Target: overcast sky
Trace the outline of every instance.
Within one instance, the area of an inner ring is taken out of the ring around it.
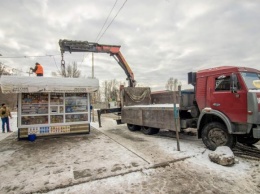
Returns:
[[[8,68],[20,69],[23,76],[30,76],[26,72],[38,62],[44,66],[46,76],[51,76],[51,72],[56,72],[60,66],[61,57],[58,43],[59,39],[79,40],[93,42],[99,39],[98,43],[103,44],[121,45],[121,51],[133,71],[139,86],[150,86],[153,91],[165,89],[165,85],[170,76],[182,82],[183,88],[187,87],[187,72],[196,71],[201,69],[225,65],[248,66],[259,69],[260,61],[260,0],[224,0],[220,1],[212,0],[126,0],[39,0],[0,0],[1,4],[0,9],[1,16],[0,23],[0,61]],[[125,81],[126,76],[124,72],[114,59],[107,54],[95,54],[95,77],[102,81],[116,79],[120,81]],[[83,53],[66,53],[65,58],[66,64],[77,62],[83,76],[91,76],[91,54]],[[112,12],[105,26],[101,32],[102,37],[98,36],[110,12]],[[108,26],[115,16],[114,21]],[[54,55],[46,57],[39,56]],[[27,57],[17,58],[23,56]]]

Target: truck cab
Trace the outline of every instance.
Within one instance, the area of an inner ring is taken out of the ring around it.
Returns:
[[[198,121],[198,134],[208,148],[213,150],[220,145],[226,145],[232,148],[236,143],[238,141],[242,143],[252,144],[257,142],[260,138],[260,86],[259,88],[260,71],[252,68],[227,66],[212,68],[196,72],[196,80],[194,84],[195,88],[195,95],[196,101],[200,114]]]

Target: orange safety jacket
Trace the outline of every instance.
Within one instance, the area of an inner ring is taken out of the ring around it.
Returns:
[[[38,74],[43,74],[43,67],[41,65],[37,65],[37,68],[35,73]]]

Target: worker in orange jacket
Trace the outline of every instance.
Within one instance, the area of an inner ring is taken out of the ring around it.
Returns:
[[[29,68],[34,72],[35,72],[37,76],[43,76],[43,67],[37,62],[36,61],[35,68]]]

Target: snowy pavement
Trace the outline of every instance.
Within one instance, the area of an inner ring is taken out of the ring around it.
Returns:
[[[23,141],[17,141],[17,133],[1,134],[0,149],[0,193],[51,193],[55,194],[62,193],[179,193],[259,193],[260,189],[260,171],[259,162],[238,158],[239,162],[231,167],[223,167],[209,161],[208,154],[210,151],[205,148],[201,141],[194,136],[189,136],[181,135],[180,145],[181,151],[177,151],[175,138],[164,137],[164,131],[154,136],[147,136],[139,132],[132,132],[128,131],[126,125],[117,125],[113,119],[102,117],[102,128],[99,128],[97,122],[93,122],[90,134],[62,136],[54,138],[38,138],[35,142]],[[11,129],[15,131],[13,122]],[[15,118],[11,121],[14,122]]]

